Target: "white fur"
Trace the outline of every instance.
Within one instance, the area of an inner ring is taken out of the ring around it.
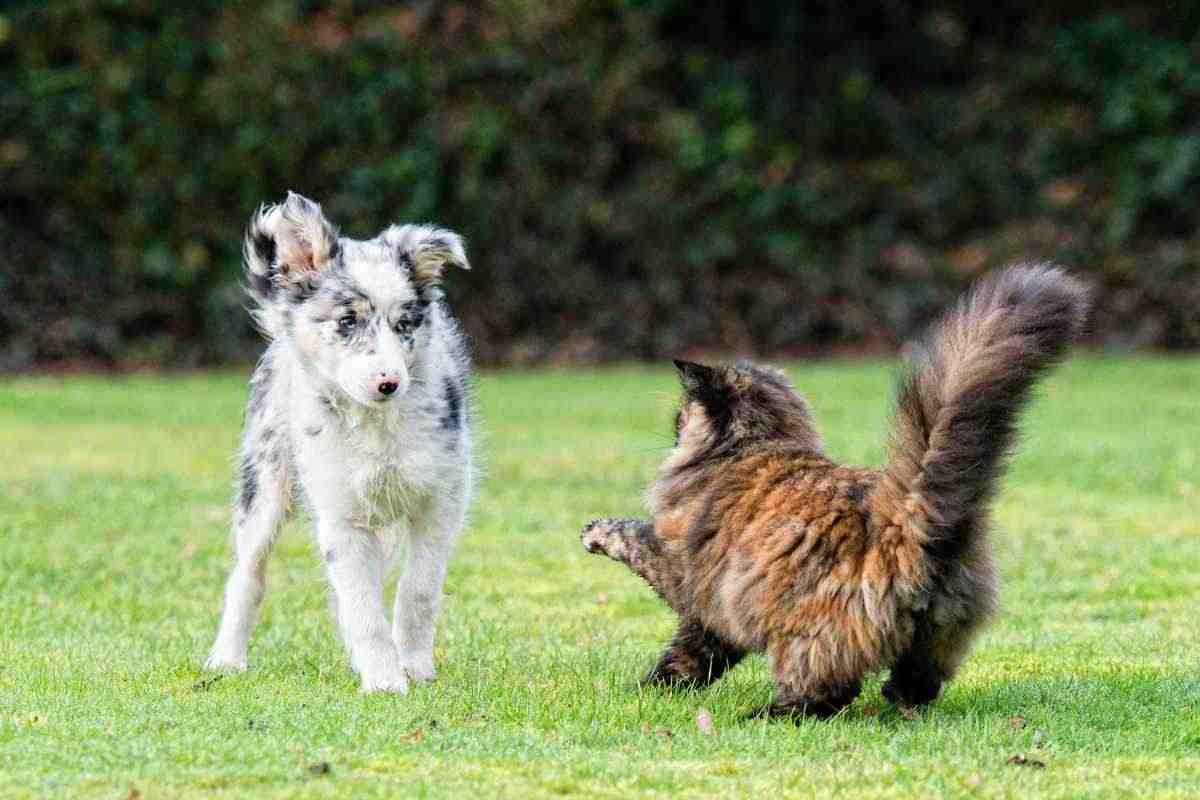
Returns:
[[[240,496],[233,523],[236,561],[227,582],[223,618],[206,667],[235,671],[246,668],[248,639],[264,592],[264,567],[293,495],[303,499],[314,519],[317,544],[326,563],[336,620],[363,690],[406,691],[408,680],[434,678],[434,630],[449,558],[467,512],[474,477],[468,405],[468,367],[460,335],[435,286],[441,270],[419,272],[411,242],[434,236],[452,263],[467,264],[458,236],[434,228],[407,226],[419,232],[398,243],[384,236],[365,243],[342,239],[302,301],[287,297],[279,268],[256,259],[248,242],[247,267],[280,284],[280,292],[257,295],[260,318],[270,319],[273,340],[254,375],[243,440]],[[364,326],[352,341],[338,330],[339,306],[329,299],[344,287],[353,287]],[[390,625],[384,607],[384,582],[388,567],[401,550],[407,552]],[[415,297],[431,298],[418,329],[399,335],[392,326]],[[292,208],[306,230],[330,230],[315,203]],[[294,249],[319,236],[286,237],[290,249],[276,251],[294,262],[312,264],[311,257]],[[251,235],[260,220],[277,223],[288,216],[268,206],[251,221]],[[377,388],[381,379],[399,384],[393,395],[383,396]]]

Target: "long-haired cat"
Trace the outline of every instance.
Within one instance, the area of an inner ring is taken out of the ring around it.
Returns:
[[[682,619],[676,635],[644,681],[653,684],[701,686],[714,681],[751,651],[767,653],[778,685],[775,701],[758,714],[831,716],[855,699],[865,674],[891,667],[883,692],[893,702],[922,705],[935,699],[963,658],[972,639],[996,606],[996,578],[988,535],[988,506],[1016,433],[1016,419],[1036,379],[1063,357],[1086,317],[1087,291],[1063,271],[1044,265],[1018,265],[983,278],[941,322],[900,385],[889,461],[880,470],[839,466],[825,455],[807,406],[780,373],[746,364],[720,368],[676,361],[685,393],[677,419],[677,442],[648,493],[653,521],[600,519],[583,529],[583,546],[628,565],[657,591]]]

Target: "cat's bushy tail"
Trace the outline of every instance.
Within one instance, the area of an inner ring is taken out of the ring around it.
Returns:
[[[991,496],[1015,437],[1016,419],[1036,380],[1062,358],[1083,326],[1088,306],[1088,290],[1063,270],[1047,265],[1017,265],[993,273],[978,281],[937,326],[899,385],[890,457],[869,501],[872,512],[883,525],[899,527],[903,541],[918,545],[925,554],[939,561],[951,560],[959,551]]]

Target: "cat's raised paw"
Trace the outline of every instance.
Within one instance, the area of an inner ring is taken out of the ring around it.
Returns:
[[[594,520],[586,525],[581,532],[581,542],[587,551],[594,554],[599,553],[615,557],[615,555],[610,548],[620,544],[620,521],[608,518]]]

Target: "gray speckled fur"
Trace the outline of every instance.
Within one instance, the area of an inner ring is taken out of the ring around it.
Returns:
[[[244,669],[251,629],[263,595],[265,564],[281,525],[298,497],[313,516],[318,546],[332,585],[337,622],[364,690],[404,691],[409,679],[432,679],[434,628],[449,556],[464,522],[474,482],[469,361],[464,339],[438,288],[446,266],[469,267],[458,235],[427,225],[393,226],[367,242],[338,237],[317,204],[291,193],[285,202],[260,209],[251,219],[244,250],[248,292],[257,305],[252,313],[271,342],[253,374],[246,411],[234,515],[235,563],[227,583],[222,624],[207,664],[212,669]],[[390,627],[383,604],[383,576],[401,548],[407,553]]]

